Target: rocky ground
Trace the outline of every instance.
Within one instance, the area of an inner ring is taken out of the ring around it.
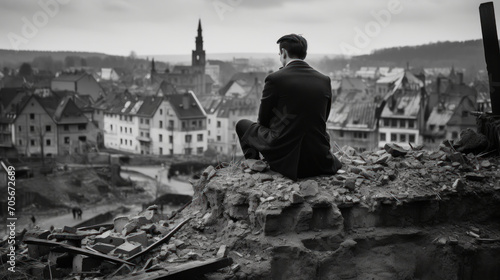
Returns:
[[[47,259],[52,261],[50,273],[68,279],[223,279],[498,279],[500,275],[500,219],[500,184],[499,157],[460,153],[445,142],[438,151],[406,150],[391,143],[382,151],[357,154],[352,148],[346,147],[337,154],[344,166],[335,176],[323,176],[294,181],[272,171],[261,161],[249,161],[219,169],[209,167],[193,185],[195,195],[191,204],[176,215],[161,215],[154,205],[144,212],[126,217],[117,217],[113,224],[91,229],[57,229],[51,233],[31,233],[30,237],[37,237],[43,241],[29,240],[19,246],[18,263],[24,275],[46,276],[48,272]],[[82,257],[72,249],[60,249],[55,253],[40,254],[40,243],[52,242],[71,244],[84,250],[87,257]],[[107,261],[94,262],[95,258]]]

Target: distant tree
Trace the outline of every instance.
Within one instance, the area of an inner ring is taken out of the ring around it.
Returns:
[[[20,66],[19,71],[19,76],[24,77],[29,77],[33,75],[33,70],[30,64],[28,63],[24,63]]]
[[[132,50],[129,55],[129,58],[133,59],[137,59],[137,57],[138,57],[136,52],[133,50]]]
[[[65,61],[64,59],[64,63],[65,67],[74,67],[75,65],[75,58],[72,56],[66,56]]]
[[[39,56],[41,57],[36,57],[34,58],[32,63],[33,67],[43,70],[54,71],[54,61],[52,57],[50,56]]]

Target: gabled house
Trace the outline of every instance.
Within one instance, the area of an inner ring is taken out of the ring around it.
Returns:
[[[162,96],[148,96],[136,97],[126,93],[120,98],[109,99],[106,104],[103,100],[97,104],[99,109],[104,111],[104,142],[106,147],[137,154],[171,155],[176,154],[201,154],[207,149],[206,120],[206,114],[193,92],[181,94],[170,94]]]
[[[104,93],[103,89],[92,75],[85,73],[80,73],[78,74],[62,74],[55,78],[51,82],[51,90],[56,91],[64,91],[64,90],[77,92],[82,95],[87,95],[91,97],[94,102],[101,97]]]
[[[361,152],[374,150],[378,148],[378,131],[377,122],[378,118],[377,113],[377,104],[370,102],[335,102],[332,106],[327,124],[327,130],[330,136],[330,143],[333,150],[336,151],[340,148],[346,145],[350,146]]]
[[[102,68],[100,74],[100,79],[102,80],[119,81],[121,77],[119,73],[113,68]]]
[[[168,154],[172,155],[176,154],[195,155],[193,154],[202,155],[207,148],[207,116],[196,95],[191,91],[180,94],[165,95],[159,108],[153,116],[152,121],[151,135],[154,141],[152,148],[155,153],[161,155]]]
[[[383,99],[381,106],[383,107],[379,123],[379,147],[382,148],[387,143],[391,142],[396,143],[404,147],[409,148],[410,144],[414,146],[422,143],[421,134],[425,125],[425,108],[426,96],[424,82],[418,78],[408,70],[404,70],[398,74],[382,78],[377,81],[377,87],[376,92],[380,94]]]
[[[19,154],[30,156],[43,154],[47,156],[54,155],[62,155],[74,153],[85,153],[96,140],[97,128],[87,119],[82,111],[76,106],[71,97],[66,97],[61,99],[54,95],[43,97],[33,94],[25,97],[14,116],[13,125],[15,144]]]
[[[438,76],[435,83],[430,84],[429,100],[428,107],[430,112],[423,135],[427,146],[430,148],[437,147],[441,141],[445,139],[454,140],[458,140],[460,131],[468,128],[475,129],[476,125],[476,118],[469,113],[477,110],[477,105],[476,101],[478,97],[477,91],[472,87],[468,86],[463,83],[463,74],[454,72],[453,67],[449,77]]]

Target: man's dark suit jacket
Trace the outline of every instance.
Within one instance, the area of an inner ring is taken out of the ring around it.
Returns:
[[[319,175],[335,174],[337,170],[341,168],[341,163],[330,151],[329,135],[326,131],[326,122],[330,112],[332,95],[330,78],[320,73],[301,60],[291,61],[286,67],[267,76],[265,82],[258,118],[258,123],[252,125],[243,136],[242,140],[254,147],[262,154],[269,164],[272,170],[276,171],[294,180],[301,178]]]

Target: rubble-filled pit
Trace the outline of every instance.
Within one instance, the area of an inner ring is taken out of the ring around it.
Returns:
[[[338,155],[344,166],[336,175],[316,177],[293,181],[262,167],[262,162],[248,161],[221,169],[207,168],[199,180],[193,183],[194,193],[193,202],[174,217],[158,214],[153,207],[135,216],[116,218],[110,229],[102,228],[83,242],[92,248],[107,251],[106,255],[127,260],[133,254],[146,251],[142,257],[133,260],[135,266],[127,267],[116,265],[89,266],[89,271],[70,269],[68,279],[74,275],[88,275],[100,279],[158,279],[183,267],[204,264],[216,260],[218,267],[210,263],[211,269],[196,272],[205,275],[178,279],[426,279],[460,280],[500,278],[500,177],[498,157],[485,159],[472,155],[460,154],[445,147],[438,151],[409,151],[403,154],[381,151],[357,155],[348,149]],[[164,238],[176,227],[182,226],[169,241],[150,250],[145,248]],[[109,236],[122,240],[131,245],[109,244]]]

